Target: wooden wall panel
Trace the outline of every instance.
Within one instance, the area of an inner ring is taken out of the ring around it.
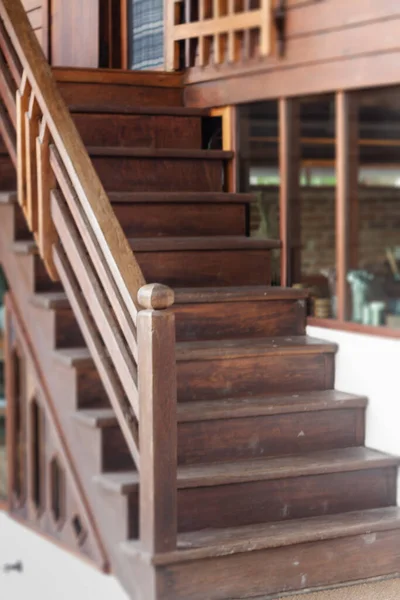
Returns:
[[[51,53],[53,66],[97,68],[99,61],[99,0],[52,0],[51,5],[52,26],[51,31]]]
[[[400,3],[392,0],[350,0],[320,0],[316,2],[301,0],[288,0],[285,51],[283,57],[279,57],[275,48],[270,57],[252,59],[241,65],[224,64],[203,69],[193,67],[187,75],[188,90],[186,100],[191,106],[213,106],[303,94],[329,92],[339,88],[352,89],[373,85],[388,85],[400,82],[400,51],[398,45],[398,33],[400,29]]]
[[[49,4],[50,0],[22,0],[24,6],[27,12],[29,20],[32,26],[46,56],[49,54],[49,30],[48,26],[49,22]]]

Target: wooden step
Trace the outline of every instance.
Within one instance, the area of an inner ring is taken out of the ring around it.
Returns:
[[[118,72],[113,76],[106,71],[94,76],[83,69],[79,74],[77,70],[71,70],[69,74],[58,72],[56,75],[59,89],[70,110],[82,112],[91,111],[102,112],[106,110],[111,110],[116,113],[120,113],[138,106],[166,106],[183,107],[183,89],[181,80],[175,77],[168,77],[168,74],[156,73],[140,75]]]
[[[173,287],[178,286],[211,285],[220,286],[236,284],[241,285],[251,285],[257,283],[268,284],[270,280],[271,262],[269,250],[280,245],[278,241],[260,240],[243,236],[200,236],[202,237],[152,238],[137,238],[129,240],[146,280],[165,283]]]
[[[134,252],[144,252],[148,253],[169,252],[200,251],[208,252],[215,250],[269,250],[281,247],[281,242],[277,240],[260,239],[246,236],[208,236],[186,237],[182,236],[176,237],[144,238],[129,239],[130,246]]]
[[[222,340],[187,342],[178,342],[176,348],[178,385],[178,399],[182,401],[209,400],[247,396],[257,396],[265,394],[324,390],[333,388],[334,372],[334,355],[337,349],[337,345],[302,336],[230,339]]]
[[[75,348],[69,348],[61,349],[54,351],[53,356],[56,361],[68,367],[80,369],[93,368],[94,364],[93,360],[89,351],[86,347],[77,347]]]
[[[123,191],[121,192],[109,191],[108,194],[110,200],[113,204],[120,203],[139,204],[143,203],[148,204],[152,203],[159,204],[167,203],[168,204],[204,204],[209,203],[213,204],[228,203],[248,204],[254,202],[255,198],[254,194],[219,192],[198,192],[194,191],[180,192],[171,191],[159,192],[137,192]]]
[[[167,202],[167,193],[163,203],[159,201],[146,203],[142,201],[135,204],[118,202],[113,204],[113,209],[127,237],[133,238],[142,237],[154,237],[166,236],[171,237],[182,236],[186,237],[193,236],[245,236],[247,232],[247,217],[248,207],[246,203],[231,202],[204,202]]]
[[[113,411],[109,408],[97,408],[78,411],[73,415],[75,421],[78,425],[90,429],[83,434],[87,440],[88,447],[97,449],[98,468],[99,472],[107,473],[111,470],[114,474],[120,471],[124,472],[129,469],[134,469],[134,464],[133,459],[125,440],[121,433],[119,425],[115,418],[110,418],[106,415],[114,415]]]
[[[155,568],[160,599],[167,600],[228,600],[234,598],[274,598],[291,591],[305,590],[398,573],[400,569],[400,509],[392,507],[304,519],[288,522],[229,528],[225,530],[217,529],[180,534],[178,538],[178,551],[155,555],[151,561]],[[137,541],[122,543],[121,549],[130,560],[140,565],[144,559]]]
[[[55,333],[54,344],[55,348],[63,348],[84,346],[85,344],[81,331],[69,304],[68,300],[63,292],[49,292],[45,293],[33,294],[31,298],[31,304],[36,307],[44,310],[51,311],[51,316],[54,320],[54,335]]]
[[[58,291],[56,292],[46,292],[34,294],[31,298],[31,302],[34,306],[48,310],[66,309],[71,307],[65,292]]]
[[[33,240],[22,240],[13,242],[11,250],[16,254],[24,256],[34,255],[38,254],[38,248],[36,242]]]
[[[90,147],[88,150],[94,165],[106,190],[121,192],[129,190],[137,192],[148,191],[152,192],[173,191],[223,192],[223,162],[233,157],[232,153],[212,150],[190,150],[168,149],[134,148],[114,148]]]
[[[101,381],[90,354],[87,348],[83,347],[77,347],[75,348],[61,348],[54,351],[53,356],[55,368],[59,367],[63,370],[62,377],[65,377],[65,368],[69,368],[73,370],[74,384],[74,396],[76,400],[75,411],[85,410],[110,408],[110,401]]]
[[[313,392],[300,392],[291,394],[267,395],[256,397],[247,397],[233,398],[203,402],[182,403],[178,405],[178,422],[185,423],[226,419],[239,419],[244,417],[277,415],[295,413],[304,413],[320,411],[333,411],[345,409],[365,409],[368,402],[366,397],[346,393],[335,390],[325,390]]]
[[[367,402],[365,398],[329,390],[325,392],[254,398],[243,398],[209,402],[182,403],[178,405],[178,464],[189,464],[239,460],[243,459],[301,453],[362,445],[364,441],[364,413]],[[93,429],[103,429],[117,426],[117,420],[112,409],[78,411],[75,418],[81,424]],[[122,432],[117,428],[113,434],[122,439]]]
[[[194,464],[300,454],[332,449],[359,446],[365,442],[365,415],[366,399],[329,390],[324,392],[315,393],[311,392],[286,396],[279,396],[252,398],[239,398],[219,401],[184,403],[178,404],[178,460],[180,464]]]
[[[12,205],[16,204],[17,200],[17,192],[13,191],[4,191],[0,192],[0,205]]]
[[[205,340],[212,340],[232,338],[239,338],[299,335],[305,335],[306,317],[306,293],[302,290],[297,290],[266,286],[237,286],[222,288],[177,288],[175,292],[175,302],[173,307],[176,317],[176,333],[178,341]]]
[[[210,464],[180,466],[178,470],[178,519],[180,532],[208,528],[219,528],[258,523],[302,518],[390,506],[396,503],[397,469],[400,459],[358,446],[294,456]],[[110,475],[104,475],[97,477],[97,483],[109,491],[133,496],[132,501],[137,502],[138,479],[135,471]]]
[[[183,108],[175,109],[175,114],[164,114],[158,107],[156,111],[150,108],[146,113],[142,107],[136,111],[132,110],[127,114],[113,114],[92,112],[74,113],[73,118],[84,142],[88,146],[144,147],[161,148],[202,149],[202,121],[200,116]]]

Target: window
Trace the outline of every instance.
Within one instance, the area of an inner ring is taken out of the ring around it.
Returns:
[[[400,336],[400,88],[380,89],[260,102],[240,107],[238,127],[239,137],[239,178],[241,191],[254,192],[256,200],[252,206],[249,231],[251,235],[274,238],[280,237],[283,243],[282,255],[274,258],[275,283],[306,287],[311,291],[310,316],[319,319],[319,323],[334,326],[373,332],[373,328],[379,327],[379,333],[386,335],[382,328],[390,328],[390,335]]]

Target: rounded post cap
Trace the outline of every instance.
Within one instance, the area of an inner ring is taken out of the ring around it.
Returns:
[[[143,308],[157,310],[161,310],[166,309],[172,305],[173,305],[175,299],[175,295],[173,290],[167,286],[159,283],[145,285],[138,290],[138,299],[139,303]]]

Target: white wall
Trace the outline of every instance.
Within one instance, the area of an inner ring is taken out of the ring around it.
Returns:
[[[4,512],[0,512],[0,600],[87,600],[93,598],[97,600],[129,600],[117,581],[113,577],[104,575],[88,564],[66,552],[10,519]],[[3,569],[5,564],[14,563],[19,560],[23,562],[23,573],[14,573],[6,574]]]
[[[366,436],[366,446],[400,456],[400,340],[391,339],[313,327],[308,327],[307,332],[311,336],[338,343],[339,349],[336,360],[336,376],[335,387],[341,391],[365,395],[370,399],[367,411]],[[398,502],[400,506],[400,478],[399,476],[398,495]]]

